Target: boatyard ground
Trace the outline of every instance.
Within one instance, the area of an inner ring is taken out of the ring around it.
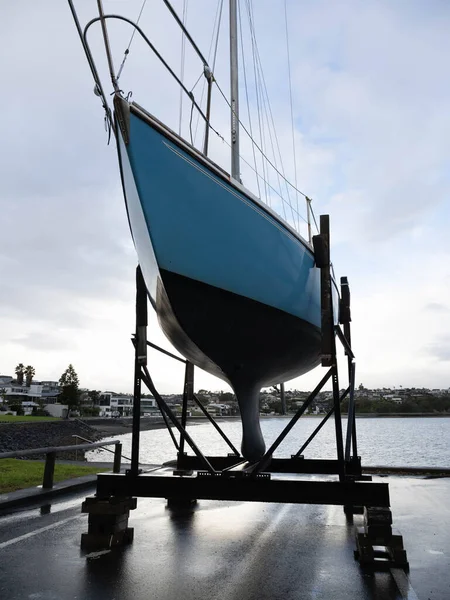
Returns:
[[[170,600],[174,598],[224,600],[326,600],[342,598],[349,600],[398,600],[402,597],[389,573],[364,573],[354,559],[354,528],[346,519],[341,507],[327,506],[201,501],[191,509],[177,512],[168,509],[163,499],[138,499],[138,508],[130,514],[130,525],[136,529],[133,544],[124,548],[88,553],[80,552],[80,534],[87,530],[87,516],[80,513],[80,504],[88,492],[82,492],[50,504],[9,512],[0,517],[0,597],[10,600],[21,600],[25,598],[103,600],[114,598],[125,600]],[[410,563],[410,581],[419,600],[447,600],[450,596],[450,540],[448,536],[450,479],[389,478],[394,524],[403,536]],[[21,564],[32,565],[32,577],[28,570],[17,568]],[[355,515],[355,524],[361,524],[362,516]]]

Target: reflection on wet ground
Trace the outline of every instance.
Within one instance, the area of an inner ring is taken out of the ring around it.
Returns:
[[[84,493],[62,501],[17,511],[0,517],[0,597],[15,600],[27,598],[55,600],[76,599],[91,600],[198,599],[236,600],[311,599],[381,600],[401,598],[393,578],[387,573],[366,574],[353,558],[354,528],[346,519],[341,507],[205,501],[201,501],[187,509],[168,509],[164,500],[138,499],[138,509],[131,513],[130,523],[135,529],[134,543],[126,548],[95,552],[80,552],[80,534],[87,529],[87,517],[79,512]],[[450,542],[448,538],[450,479],[429,480],[389,477],[394,523],[403,535],[411,567],[410,578],[419,599],[447,600],[450,596]],[[363,517],[355,515],[355,525],[359,524]]]

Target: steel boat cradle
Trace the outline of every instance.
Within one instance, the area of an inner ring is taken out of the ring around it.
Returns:
[[[121,527],[113,521],[108,543],[131,541],[130,529],[123,526],[123,516],[136,506],[129,498],[135,495],[167,498],[173,503],[189,503],[198,498],[213,499],[331,504],[341,504],[349,516],[365,507],[378,507],[371,519],[377,525],[390,516],[388,484],[371,482],[371,477],[363,475],[357,449],[354,394],[355,365],[350,332],[350,292],[346,277],[341,278],[340,298],[330,262],[330,231],[328,215],[321,215],[319,234],[305,241],[296,230],[243,186],[240,181],[236,17],[236,0],[230,0],[230,16],[232,169],[230,175],[208,158],[211,94],[215,80],[210,67],[168,0],[163,0],[203,64],[207,86],[206,114],[138,25],[123,16],[103,14],[102,2],[98,0],[99,14],[82,31],[72,0],[68,0],[108,123],[115,136],[128,219],[139,260],[136,276],[136,318],[132,461],[126,474],[98,475],[96,498],[86,500],[84,510],[90,514],[90,532],[83,538],[86,546],[105,538],[103,521],[96,523],[99,502],[122,503],[115,511]],[[176,80],[206,124],[202,153],[121,92],[114,68],[105,24],[112,18],[130,24]],[[308,372],[320,364],[328,370],[272,445],[266,450],[259,422],[259,394],[262,387],[275,385]],[[174,478],[142,473],[139,462],[141,382],[153,393],[178,453]],[[243,428],[241,454],[194,394],[194,364],[229,383],[237,396]],[[147,364],[147,348],[151,346],[186,364],[181,420],[176,416],[154,386]],[[272,457],[276,450],[328,381],[332,380],[333,406],[296,454],[286,459]],[[186,430],[188,405],[195,402],[232,450],[229,456],[206,457]],[[114,113],[109,107],[86,36],[91,25],[101,22],[114,96]],[[333,414],[335,426],[337,459],[333,460],[304,459],[302,453]],[[156,311],[161,328],[183,359],[147,341],[147,300]],[[271,480],[272,472],[336,474],[339,481]],[[336,340],[341,342],[347,357],[348,387],[340,393]],[[361,562],[374,563],[371,541],[365,532],[357,541]],[[406,553],[398,548],[384,564],[407,566]],[[344,443],[340,405],[345,397],[349,398],[346,438]],[[187,456],[184,446],[189,445],[195,456]],[[180,433],[179,442],[169,425],[173,425]],[[391,542],[385,526],[386,547]],[[312,211],[307,197],[308,218]]]

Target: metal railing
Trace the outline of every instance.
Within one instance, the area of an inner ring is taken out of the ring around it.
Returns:
[[[86,444],[82,444],[77,446],[73,445],[50,447],[39,448],[6,452],[0,453],[0,459],[25,457],[40,454],[46,454],[43,478],[42,489],[52,489],[54,481],[54,471],[56,459],[56,454],[65,451],[73,451],[76,447],[80,450],[106,446],[115,445],[113,469],[114,474],[120,472],[122,452],[122,444],[118,441],[111,441],[109,442],[91,442]]]
[[[71,436],[77,440],[79,439],[83,441],[92,445],[95,442],[92,442],[88,439],[76,434],[75,434]],[[115,451],[111,450],[110,449],[105,447],[108,443],[109,446],[112,442],[106,442],[102,444],[104,445],[100,447],[110,453],[115,454]],[[122,454],[120,458],[125,459],[131,461],[131,458],[126,456]],[[76,442],[75,449],[79,448],[78,442]]]

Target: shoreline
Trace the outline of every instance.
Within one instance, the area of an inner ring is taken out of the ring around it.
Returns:
[[[132,418],[113,419],[111,418],[95,418],[79,419],[97,431],[103,437],[111,437],[128,433],[132,434]],[[383,413],[379,414],[373,413],[363,413],[355,416],[358,418],[446,418],[450,418],[450,414],[446,413]],[[148,431],[160,429],[164,429],[166,426],[162,418],[157,418],[141,417],[140,427],[140,431]],[[188,424],[193,425],[203,424],[209,422],[206,417],[197,416],[188,418]],[[234,416],[222,416],[214,417],[216,422],[240,421],[240,415]],[[294,415],[260,415],[263,422],[266,419],[290,419]],[[326,414],[320,414],[316,415],[305,415],[301,418],[308,418],[323,419]],[[341,417],[345,420],[347,417],[347,413],[343,413]]]

